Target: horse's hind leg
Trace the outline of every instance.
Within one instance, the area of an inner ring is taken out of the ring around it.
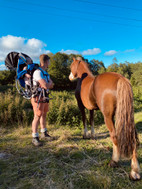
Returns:
[[[105,116],[105,123],[109,131],[110,135],[113,145],[113,150],[112,159],[109,165],[112,167],[116,167],[118,166],[118,162],[120,157],[120,155],[117,144],[117,139],[114,126],[113,120],[112,116]]]
[[[91,132],[91,138],[94,139],[95,139],[94,125],[94,110],[90,110],[90,118]]]
[[[140,174],[140,169],[139,164],[137,158],[137,154],[135,149],[133,152],[131,163],[131,166],[130,179],[135,180],[140,180],[140,177],[141,179],[139,172]]]

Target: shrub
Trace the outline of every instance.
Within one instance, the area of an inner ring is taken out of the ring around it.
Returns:
[[[0,118],[1,122],[4,126],[25,125],[29,124],[32,119],[32,114],[30,102],[26,100],[18,94],[13,94],[12,90],[9,89],[6,93],[1,93],[0,98]]]
[[[66,126],[73,127],[78,126],[78,127],[82,125],[82,119],[81,114],[76,101],[75,96],[73,92],[61,91],[63,92],[52,91],[50,97],[54,97],[50,101],[50,109],[47,115],[47,120],[48,124],[53,124],[58,126],[58,127],[62,125],[63,126],[68,125]],[[32,107],[30,101],[25,99],[17,93],[16,93],[14,89],[9,89],[4,93],[0,93],[0,120],[4,127],[9,126],[16,126],[20,125],[25,126],[31,124],[33,118],[33,114]],[[101,113],[102,112],[96,111],[94,117],[95,115],[95,124],[99,124],[103,123],[103,117]],[[86,111],[87,117],[88,119],[89,117],[89,111]]]
[[[134,101],[134,111],[137,112],[142,110],[142,88],[140,87],[133,87]]]
[[[55,124],[58,126],[63,125],[67,125],[71,127],[75,126],[79,126],[82,124],[82,120],[81,113],[78,107],[77,102],[75,98],[75,95],[71,92],[64,91],[62,92],[52,92],[53,98],[53,100],[50,100],[50,110],[48,113],[48,118],[47,116],[48,122],[48,124]],[[94,121],[96,125],[97,124],[102,124],[104,121],[102,113],[100,111],[96,111],[94,115],[95,117]],[[86,111],[87,117],[89,120],[89,111]]]
[[[65,91],[61,92],[52,92],[53,98],[53,100],[50,100],[50,111],[48,113],[48,123],[50,124],[63,125],[76,126],[80,125],[81,118],[79,110],[77,106],[76,101],[74,95],[70,92]]]

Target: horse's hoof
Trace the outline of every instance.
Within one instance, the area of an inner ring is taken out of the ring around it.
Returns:
[[[94,140],[96,140],[96,137],[93,135],[91,135],[91,139]]]
[[[118,162],[116,162],[112,160],[111,160],[108,165],[110,167],[115,168],[119,167],[119,166]]]
[[[89,136],[83,135],[83,139],[90,139],[90,136],[88,135]]]
[[[141,178],[140,174],[132,170],[129,176],[130,180],[135,181],[137,181],[141,179]]]

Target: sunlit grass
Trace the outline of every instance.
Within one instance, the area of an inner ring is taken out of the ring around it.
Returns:
[[[142,181],[135,182],[129,181],[130,161],[120,161],[121,167],[114,169],[108,167],[108,164],[111,158],[112,152],[112,144],[107,129],[105,125],[97,126],[95,128],[97,140],[83,140],[82,135],[82,129],[77,127],[71,128],[66,126],[56,127],[53,125],[49,125],[48,129],[51,135],[55,137],[55,141],[46,142],[44,141],[43,147],[37,148],[31,145],[31,140],[32,140],[30,127],[22,127],[15,129],[0,129],[0,153],[6,154],[4,158],[0,158],[0,188],[4,189],[7,188],[18,188],[29,189],[33,188],[38,189],[44,188],[63,189],[75,189],[114,188],[141,188]],[[136,125],[138,129],[141,142],[142,138],[140,124],[142,120],[142,112],[140,112],[135,114]],[[142,150],[140,147],[138,151],[140,165],[142,169]]]
[[[51,135],[55,137],[55,140],[48,142],[44,141],[44,145],[39,148],[34,147],[31,143],[32,138],[31,133],[31,121],[33,117],[33,113],[29,102],[23,99],[9,91],[9,93],[3,94],[0,97],[0,116],[2,127],[0,129],[0,189],[23,189],[49,189],[94,189],[101,188],[112,189],[133,188],[140,189],[142,185],[142,181],[135,182],[129,181],[130,164],[130,160],[120,161],[121,167],[114,169],[108,167],[108,164],[111,159],[112,153],[112,143],[109,136],[109,132],[103,122],[102,116],[99,112],[95,118],[95,126],[96,140],[83,140],[82,136],[83,134],[83,127],[81,119],[81,115],[78,109],[74,94],[66,91],[62,92],[52,92],[53,100],[50,101],[50,111],[48,114],[48,123],[47,127]],[[137,112],[135,115],[135,123],[139,134],[140,142],[142,144],[142,112]],[[140,145],[138,152],[138,157],[141,169],[142,169],[142,149]],[[139,101],[139,92],[136,96]],[[139,110],[141,109],[141,105],[139,105]],[[87,110],[87,117],[89,115]]]

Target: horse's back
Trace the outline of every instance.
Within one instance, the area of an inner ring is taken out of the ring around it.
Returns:
[[[98,75],[95,80],[95,85],[98,89],[99,91],[99,89],[102,90],[107,89],[111,89],[112,87],[113,91],[117,86],[117,82],[120,78],[124,78],[123,76],[117,73],[113,72],[105,72],[105,73]]]
[[[117,96],[116,98],[117,90],[117,83],[120,78],[125,78],[121,75],[113,72],[107,72],[102,74],[101,74],[96,77],[94,84],[94,88],[93,92],[94,92],[97,104],[99,108],[103,113],[104,114],[110,114],[110,115],[114,114],[115,108],[116,110],[116,106]]]
[[[116,107],[116,97],[117,83],[120,78],[125,78],[121,75],[113,72],[107,72],[94,77],[89,77],[89,76],[84,79],[81,84],[81,88],[80,92],[81,100],[83,104],[86,108],[90,110],[93,109],[97,109],[99,108],[104,114],[104,109],[106,112],[106,108],[108,110],[112,109],[112,111],[114,111]]]

